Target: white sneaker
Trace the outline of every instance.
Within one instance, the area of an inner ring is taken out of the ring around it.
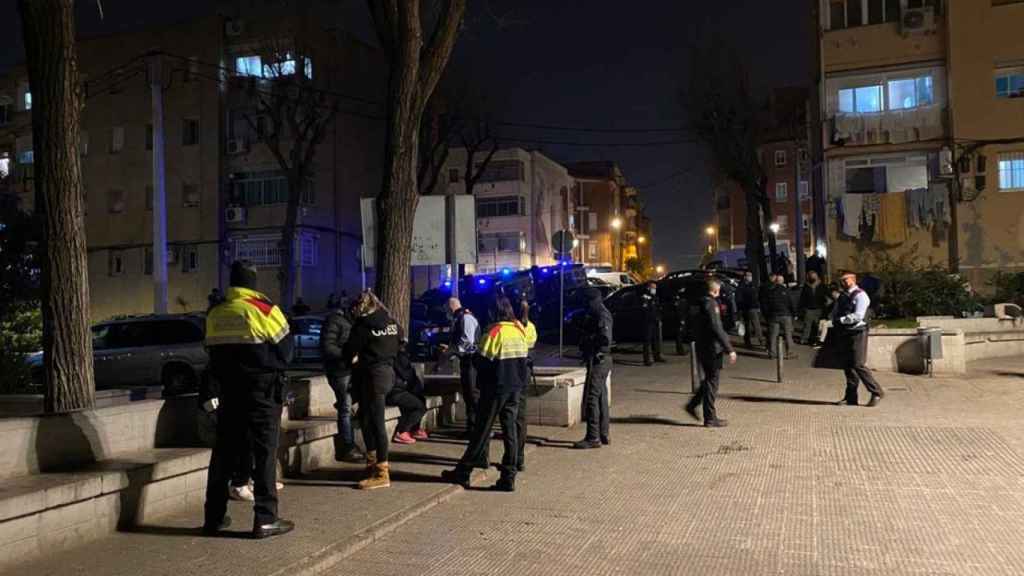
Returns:
[[[229,489],[229,498],[233,500],[254,502],[254,495],[251,488],[247,485],[237,487],[232,485]]]
[[[285,485],[281,482],[276,482],[276,487],[277,491],[282,491]]]

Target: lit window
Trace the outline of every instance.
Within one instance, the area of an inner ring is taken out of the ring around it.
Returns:
[[[8,177],[10,174],[10,164],[11,162],[9,154],[5,152],[0,152],[0,179]]]
[[[257,55],[251,56],[240,56],[235,58],[235,70],[238,75],[245,76],[260,76],[263,70],[262,59]]]
[[[856,114],[879,112],[883,111],[883,91],[881,85],[874,85],[854,88],[841,89],[839,92],[839,108],[840,112],[849,114],[858,113]]]
[[[934,101],[933,79],[930,75],[915,78],[891,80],[888,83],[888,109],[894,110],[915,108],[932,105]]]
[[[775,193],[776,201],[781,202],[785,202],[788,197],[788,184],[785,182],[777,182],[775,188]]]
[[[28,111],[32,109],[32,96],[31,92],[25,92],[23,101],[24,105],[24,111]]]
[[[1017,191],[1024,190],[1024,153],[999,154],[999,189],[1002,191]]]
[[[995,80],[996,96],[1000,98],[1015,98],[1024,97],[1024,69],[1016,69],[1014,70],[1001,70],[996,73]]]
[[[294,75],[296,72],[296,58],[290,53],[286,53],[280,61],[264,64],[262,68],[262,76],[266,78],[273,78]],[[312,66],[311,59],[307,58],[303,58],[304,63],[303,72],[306,78],[312,79]]]

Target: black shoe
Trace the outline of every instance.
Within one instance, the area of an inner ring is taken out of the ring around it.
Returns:
[[[857,406],[858,402],[856,399],[852,400],[844,398],[836,402],[835,401],[835,405],[840,405]]]
[[[600,441],[602,445],[606,446],[610,445],[610,438],[607,436],[603,436]]]
[[[230,516],[225,515],[218,524],[207,523],[202,526],[202,534],[208,536],[215,536],[230,527],[232,523]]]
[[[292,531],[295,526],[293,522],[282,519],[278,519],[271,523],[254,526],[252,533],[253,538],[258,539],[263,539],[285,534]]]
[[[704,427],[715,428],[722,428],[728,426],[728,421],[723,419],[715,419],[713,420],[709,420],[704,422]]]
[[[695,420],[700,420],[697,411],[697,406],[688,404],[685,407],[685,411]]]
[[[869,407],[873,407],[877,406],[880,402],[882,397],[878,395],[872,395],[869,401],[866,406]]]
[[[601,442],[585,439],[578,442],[574,443],[572,447],[579,450],[586,449],[592,449],[601,448]]]
[[[470,487],[470,475],[458,469],[454,469],[452,470],[446,470],[442,471],[441,476],[442,479],[448,482],[459,485],[467,489]]]
[[[526,463],[519,463],[517,466],[517,471],[520,472],[525,472],[526,469],[525,464]]]
[[[364,463],[366,459],[366,455],[357,447],[353,446],[334,456],[337,462],[354,463]]]
[[[509,492],[515,492],[515,485],[514,481],[510,480],[500,479],[491,488],[492,491]]]
[[[658,363],[665,363],[668,361],[661,357],[657,358],[655,358],[655,362]]]

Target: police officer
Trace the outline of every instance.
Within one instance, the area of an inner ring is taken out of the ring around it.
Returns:
[[[707,283],[707,295],[703,298],[697,317],[697,325],[695,330],[697,357],[704,375],[704,379],[696,393],[687,404],[685,409],[694,419],[698,419],[696,409],[699,404],[703,404],[704,427],[724,427],[728,424],[726,420],[718,418],[715,405],[719,384],[719,377],[723,364],[723,353],[728,353],[730,364],[735,364],[737,356],[722,325],[718,301],[721,285],[716,279],[710,279]]]
[[[643,354],[645,367],[653,365],[652,358],[652,348],[653,350],[653,362],[665,363],[662,353],[661,313],[657,295],[657,286],[655,282],[648,281],[641,295],[641,305],[644,315],[644,339]]]
[[[264,538],[290,532],[294,527],[293,523],[279,518],[276,479],[276,460],[281,422],[284,372],[292,356],[292,341],[287,320],[281,310],[257,289],[257,271],[250,263],[237,261],[231,266],[230,285],[223,302],[212,309],[206,318],[206,344],[210,359],[209,374],[220,382],[217,435],[208,475],[203,533],[212,535],[230,526],[230,519],[226,514],[229,480],[236,467],[236,455],[246,449],[246,443],[251,439],[254,464],[254,517],[253,538]]]
[[[477,386],[477,374],[474,358],[480,336],[480,326],[478,321],[469,309],[463,307],[459,299],[453,297],[448,300],[448,305],[452,318],[449,344],[442,350],[458,358],[460,379],[463,401],[465,406],[466,428],[466,437],[470,436],[476,422],[480,392]]]
[[[868,313],[870,305],[870,297],[857,284],[857,276],[852,273],[846,273],[840,276],[842,291],[833,308],[832,321],[846,378],[846,389],[844,397],[837,404],[858,405],[858,393],[859,385],[862,381],[871,396],[867,406],[872,407],[877,405],[884,395],[884,391],[875,379],[870,370],[865,366],[868,340]]]
[[[610,444],[609,429],[609,413],[607,381],[611,371],[612,359],[610,352],[613,330],[613,321],[612,316],[603,303],[600,291],[593,288],[587,288],[584,293],[588,303],[588,309],[581,331],[580,346],[587,369],[584,393],[585,401],[586,437],[572,446],[577,449],[591,449]]]

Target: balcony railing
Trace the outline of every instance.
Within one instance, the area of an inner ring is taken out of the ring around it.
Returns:
[[[930,106],[903,110],[895,110],[877,113],[853,114],[838,114],[831,118],[831,140],[834,144],[861,145],[898,144],[939,139],[946,135],[945,107]]]

